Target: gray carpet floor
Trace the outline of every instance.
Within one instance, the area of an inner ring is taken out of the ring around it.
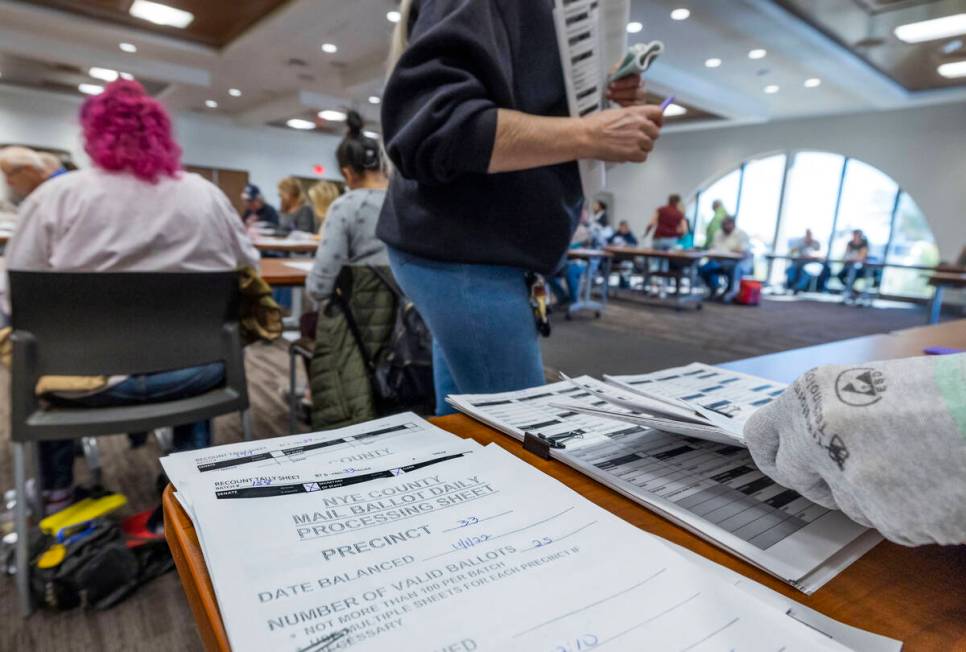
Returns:
[[[611,302],[601,319],[579,316],[571,321],[556,319],[552,336],[541,343],[549,376],[557,369],[573,374],[629,373],[645,372],[696,361],[714,363],[863,335],[921,325],[926,321],[924,308],[857,309],[836,304],[809,301],[787,302],[767,300],[758,308],[709,304],[701,311],[675,312],[665,307],[646,306],[631,298]],[[123,651],[201,650],[201,645],[176,572],[159,578],[116,607],[106,612],[75,611],[63,613],[39,612],[24,621],[18,616],[13,578],[0,576],[0,650]],[[256,437],[268,437],[286,432],[288,412],[281,392],[287,383],[287,357],[284,343],[272,345],[254,345],[245,352]],[[129,450],[125,436],[101,438],[105,484],[128,495],[129,505],[122,514],[132,513],[158,504],[153,482],[160,468],[157,462],[158,450],[153,438],[143,449]],[[9,432],[9,373],[0,370],[0,488],[11,487]],[[226,443],[241,440],[238,416],[231,415],[215,420],[216,443]],[[77,464],[78,480],[86,479],[82,461]]]

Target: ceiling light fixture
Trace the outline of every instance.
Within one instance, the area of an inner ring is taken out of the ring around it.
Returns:
[[[82,93],[88,95],[97,95],[103,92],[104,87],[96,84],[83,83],[78,85],[78,90]]]
[[[804,85],[807,88],[815,88],[821,85],[822,81],[820,78],[810,78],[805,80]]]
[[[369,130],[365,130],[364,132],[363,130],[363,135],[371,139],[377,140],[380,138],[380,134],[376,132]]]
[[[367,99],[370,104],[377,105],[381,103],[381,98],[377,96],[371,96]]]
[[[318,113],[318,116],[324,120],[334,122],[341,122],[346,120],[347,116],[345,112],[337,110],[323,110]]]
[[[387,12],[386,17],[389,22],[394,23],[398,23],[401,19],[401,15],[399,11],[394,10]]]
[[[626,27],[626,31],[629,33],[634,34],[638,33],[642,31],[644,27],[642,23],[634,21],[635,22],[629,22]]]
[[[775,94],[780,91],[780,87],[777,85],[771,84],[773,85],[768,85],[764,87],[763,91],[767,94]]]
[[[939,18],[902,25],[895,28],[894,33],[897,38],[906,43],[916,43],[957,36],[966,33],[966,12]]]
[[[97,67],[90,67],[87,73],[93,78],[108,82],[114,81],[119,78],[119,73],[112,69]]]
[[[704,65],[708,68],[719,68],[722,64],[722,60],[719,58],[710,58],[705,61]]]
[[[681,21],[685,20],[689,18],[691,14],[690,10],[686,8],[677,8],[672,11],[670,15],[671,19],[677,21]]]
[[[126,53],[135,53],[139,50],[134,44],[126,42],[122,42],[118,44],[120,49],[121,50]]]
[[[233,97],[239,97],[242,95],[242,91],[236,88],[231,88],[228,90],[228,94]]]
[[[214,100],[213,99],[209,99],[205,101],[205,106],[210,109],[214,109],[218,107],[218,103]]]
[[[311,121],[297,118],[292,118],[294,119],[289,119],[286,123],[287,126],[293,129],[302,130],[313,130],[315,127],[315,123]]]
[[[183,29],[192,23],[195,16],[190,12],[147,0],[134,0],[129,10],[130,15],[158,25]]]
[[[964,44],[962,39],[955,39],[945,44],[942,48],[943,53],[948,55],[958,51],[963,48]]]
[[[663,115],[666,117],[675,117],[684,115],[688,113],[688,109],[680,105],[674,103],[670,103],[665,109]]]
[[[329,54],[333,54],[337,52],[339,48],[335,44],[329,43],[324,43],[321,47],[322,51]]]
[[[748,58],[751,59],[756,60],[765,58],[768,52],[764,49],[753,49],[748,52]]]
[[[949,79],[966,77],[966,60],[959,61],[942,64],[937,68],[937,72],[942,76]]]
[[[136,78],[132,74],[125,72],[118,73],[122,79],[129,81],[132,81]]]

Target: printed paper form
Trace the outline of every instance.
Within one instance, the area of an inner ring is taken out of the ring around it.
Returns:
[[[583,401],[596,408],[606,403],[567,382],[501,394],[451,396],[448,400],[453,406],[501,431],[522,440],[524,432],[567,437],[565,450],[552,450],[552,455],[634,500],[653,509],[703,537],[809,593],[822,584],[812,582],[808,574],[821,571],[824,582],[859,556],[847,554],[851,544],[867,531],[840,512],[828,510],[775,483],[757,469],[749,453],[744,449],[670,434],[601,417],[590,416],[554,407],[552,403]],[[822,565],[839,553],[845,556],[830,574]],[[607,390],[609,386],[585,375],[575,380]],[[873,546],[880,538],[872,535]]]
[[[604,72],[605,64],[600,57],[599,14],[598,0],[555,0],[554,18],[570,114],[574,117],[584,117],[602,108],[605,77]],[[602,161],[583,160],[578,162],[584,197],[589,200],[603,191],[606,179],[606,168]]]
[[[236,651],[330,649],[373,650],[474,650],[645,649],[840,650],[844,648],[784,616],[780,611],[740,594],[733,586],[689,562],[653,537],[611,515],[498,447],[492,446],[464,457],[428,463],[386,478],[339,487],[316,488],[311,471],[269,477],[235,474],[206,477],[203,495],[197,495],[197,509],[213,554],[210,568],[232,646]]]
[[[282,470],[292,464],[306,460],[316,462],[319,471],[325,466],[351,470],[374,460],[401,452],[431,446],[444,447],[464,440],[434,426],[411,412],[408,412],[339,429],[231,444],[173,454],[161,458],[162,465],[170,481],[180,492],[185,484],[202,475],[227,471],[257,469],[259,473],[268,470]],[[182,503],[191,504],[190,496],[181,496]]]
[[[686,366],[647,374],[635,375],[605,376],[605,380],[631,392],[637,391],[687,403],[721,428],[743,438],[744,425],[755,411],[775,400],[787,388],[786,384],[719,368],[700,363],[693,363]]]

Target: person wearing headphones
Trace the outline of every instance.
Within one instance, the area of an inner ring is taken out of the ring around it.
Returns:
[[[394,57],[398,58],[386,84],[382,105],[382,122],[386,150],[395,168],[376,234],[387,243],[393,274],[429,326],[434,338],[434,374],[438,414],[448,413],[446,394],[508,391],[544,384],[543,366],[525,273],[552,275],[560,268],[584,203],[576,160],[585,159],[621,162],[645,162],[659,135],[662,122],[660,107],[646,105],[639,75],[630,76],[610,84],[606,96],[621,107],[570,118],[553,17],[553,3],[548,0],[517,2],[505,0],[404,0],[394,42]]]

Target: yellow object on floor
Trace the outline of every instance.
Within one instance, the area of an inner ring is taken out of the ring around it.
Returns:
[[[113,493],[97,498],[86,498],[72,505],[41,520],[39,524],[41,530],[46,534],[52,536],[63,529],[73,525],[104,516],[127,504],[127,499],[123,494]]]

